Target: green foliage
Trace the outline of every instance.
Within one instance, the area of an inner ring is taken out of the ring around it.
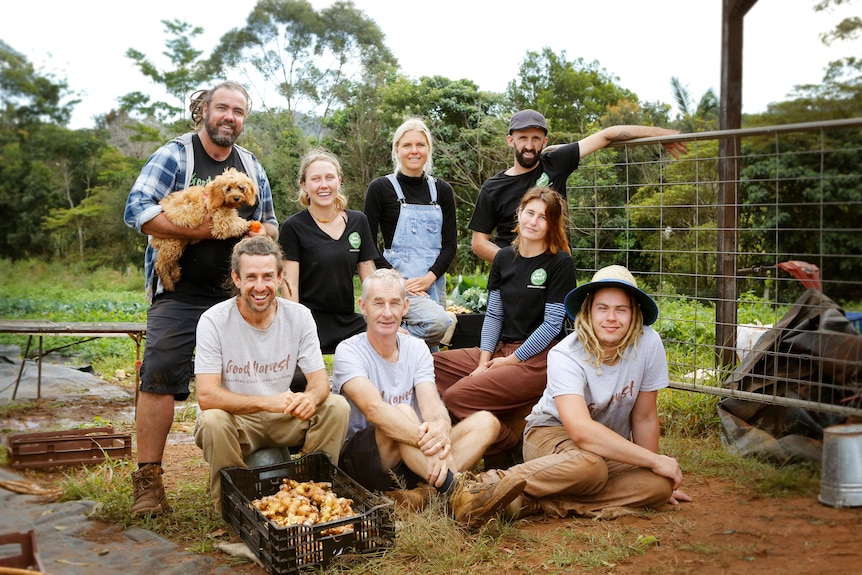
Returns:
[[[49,264],[32,261],[13,262],[0,259],[0,317],[22,319],[41,319],[62,322],[66,321],[145,322],[147,306],[143,289],[142,275],[137,268],[125,274],[113,270],[102,268],[88,275],[74,268],[67,269],[58,263]],[[113,368],[113,358],[118,358],[125,362],[125,369],[130,372],[134,369],[134,343],[129,338],[100,338],[77,345],[63,352],[75,351],[85,361],[100,364],[108,361]],[[0,338],[0,343],[17,345],[24,351],[28,337],[3,334]],[[44,337],[44,347],[48,349],[69,344],[69,338]],[[26,276],[26,283],[20,280]]]
[[[532,107],[544,114],[554,135],[562,141],[571,141],[579,139],[576,135],[586,135],[605,113],[607,108],[617,104],[622,100],[637,102],[637,95],[617,85],[618,78],[601,68],[597,60],[587,64],[581,57],[573,61],[567,61],[565,50],[558,55],[546,46],[541,52],[528,51],[520,67],[518,80],[510,82],[507,89],[507,95],[515,109]]]
[[[740,220],[745,228],[740,240],[753,247],[750,255],[741,257],[740,267],[767,265],[800,258],[800,254],[827,255],[818,261],[822,278],[833,280],[829,288],[830,298],[854,298],[858,289],[851,280],[844,284],[841,280],[859,277],[859,258],[833,256],[862,253],[862,235],[844,232],[858,227],[858,206],[862,199],[862,179],[858,174],[862,136],[857,128],[824,132],[798,133],[778,139],[755,140],[744,147],[746,160],[741,171],[741,193]],[[776,157],[773,151],[779,145],[781,153]],[[828,222],[828,230],[822,230],[824,222]],[[775,254],[766,259],[764,254]]]
[[[713,89],[709,88],[695,105],[693,98],[687,86],[683,86],[678,77],[671,77],[671,83],[678,109],[676,120],[678,128],[681,132],[687,133],[714,130],[719,128],[718,116],[719,112],[719,101]]]
[[[750,457],[742,457],[733,453],[722,445],[719,432],[706,436],[696,437],[681,435],[665,435],[661,441],[661,451],[677,459],[684,473],[688,470],[696,470],[698,475],[705,478],[715,477],[729,480],[734,483],[742,496],[783,498],[788,497],[815,497],[819,489],[819,465],[804,463],[791,463],[784,465],[777,465]]]
[[[291,114],[319,109],[321,118],[325,120],[337,103],[341,102],[345,85],[382,65],[394,64],[395,60],[383,41],[383,34],[374,21],[369,19],[350,1],[340,1],[317,12],[307,0],[260,0],[242,28],[235,28],[224,35],[208,61],[212,68],[225,76],[249,64],[271,84],[284,102],[283,108]]]
[[[721,433],[720,423],[717,411],[717,406],[721,398],[710,394],[693,392],[670,388],[659,391],[657,403],[660,425],[662,435],[686,438],[704,438],[713,437]]]
[[[0,39],[0,105],[0,124],[5,131],[14,126],[26,129],[45,123],[67,124],[71,116],[73,107],[81,100],[74,99],[65,79],[56,79],[51,74],[43,75],[28,62],[25,56],[15,50],[4,41]]]
[[[454,281],[451,287],[448,299],[454,304],[468,309],[473,313],[485,313],[487,305],[487,276],[481,275],[466,276],[460,275]]]
[[[183,121],[184,113],[187,107],[186,98],[201,85],[210,80],[210,72],[200,58],[203,52],[192,47],[192,40],[203,34],[204,29],[176,19],[161,21],[168,37],[164,54],[175,68],[171,70],[161,70],[143,53],[133,48],[127,50],[126,57],[134,61],[141,73],[156,84],[164,87],[167,93],[174,97],[174,103],[158,101],[154,102],[146,95],[139,92],[130,93],[120,98],[122,109],[127,112],[135,112],[146,118],[154,118],[161,122],[173,122],[178,128]]]

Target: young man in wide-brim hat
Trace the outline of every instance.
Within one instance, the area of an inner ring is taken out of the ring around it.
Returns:
[[[658,318],[658,308],[652,298],[638,287],[634,277],[625,267],[615,265],[599,269],[590,282],[571,291],[565,299],[567,314],[576,322],[574,331],[552,349],[548,356],[548,382],[545,392],[528,417],[524,438],[524,463],[503,471],[492,470],[483,474],[482,481],[492,482],[512,473],[527,480],[523,494],[506,507],[507,515],[514,518],[542,512],[554,517],[595,514],[607,508],[657,508],[691,499],[678,489],[682,482],[682,473],[676,459],[658,453],[659,423],[656,405],[657,392],[669,384],[666,356],[659,334],[650,327]]]

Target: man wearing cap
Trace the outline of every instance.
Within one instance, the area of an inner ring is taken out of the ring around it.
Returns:
[[[658,453],[659,425],[656,403],[657,392],[669,384],[666,356],[659,334],[650,325],[657,321],[658,309],[652,298],[638,288],[635,279],[625,267],[615,265],[598,270],[590,282],[570,291],[565,301],[567,313],[575,322],[575,330],[550,351],[548,357],[548,382],[544,394],[527,418],[523,448],[525,462],[504,471],[491,470],[481,475],[482,482],[492,483],[513,474],[527,481],[522,494],[506,507],[507,517],[518,518],[541,512],[553,517],[564,517],[570,514],[602,516],[601,511],[610,508],[656,508],[691,499],[679,489],[683,475],[676,460]]]
[[[679,131],[649,126],[625,125],[606,128],[577,142],[552,147],[543,152],[548,143],[548,127],[545,117],[535,110],[525,109],[513,114],[510,123],[506,142],[514,151],[514,161],[511,167],[491,177],[483,183],[469,225],[472,232],[471,248],[476,255],[489,262],[493,262],[494,255],[500,248],[510,245],[513,239],[518,205],[527,190],[535,186],[549,186],[566,199],[566,180],[578,167],[580,159],[614,142],[675,134]],[[663,145],[675,158],[686,151],[685,142],[670,142]],[[490,236],[497,231],[493,241]]]

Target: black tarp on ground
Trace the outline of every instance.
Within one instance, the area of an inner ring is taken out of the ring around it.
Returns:
[[[758,339],[751,351],[723,384],[730,389],[850,407],[862,407],[862,338],[837,304],[816,289],[807,289],[778,323]],[[827,412],[795,407],[786,407],[728,397],[720,403],[718,409],[724,432],[723,439],[728,446],[744,455],[758,455],[780,461],[798,459],[820,461],[820,442],[825,427],[846,422],[848,417]]]
[[[0,487],[0,534],[19,533],[35,530],[37,547],[43,569],[50,575],[90,575],[94,574],[119,575],[227,575],[234,572],[227,567],[215,567],[212,557],[191,553],[150,531],[134,526],[124,530],[121,526],[91,520],[87,517],[97,503],[84,500],[57,503],[44,497],[19,494]],[[45,362],[42,368],[41,397],[59,401],[126,400],[133,401],[133,393],[103,380],[84,370]],[[20,360],[12,361],[0,357],[0,404],[9,403],[20,366]],[[34,400],[37,395],[37,366],[28,360],[17,394],[18,400]],[[23,476],[6,469],[0,469],[0,480],[24,480]],[[0,549],[0,556],[13,556],[20,553],[20,545],[11,549]]]
[[[229,569],[215,567],[211,557],[191,553],[150,531],[135,527],[123,530],[120,526],[89,520],[88,516],[96,502],[84,500],[56,503],[39,496],[23,495],[0,488],[0,534],[35,530],[38,553],[45,573],[53,575],[91,575],[96,573],[108,575],[227,575],[233,572]],[[0,480],[21,480],[22,477],[0,468]]]

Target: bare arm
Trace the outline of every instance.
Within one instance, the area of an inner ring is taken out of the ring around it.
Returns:
[[[612,143],[635,139],[679,134],[680,131],[656,127],[632,125],[621,125],[606,128],[579,141],[580,157],[583,158],[599,149],[605,148]],[[687,150],[685,142],[676,141],[663,144],[664,148],[674,157],[678,159],[680,154],[686,154]]]
[[[555,399],[563,424],[572,440],[579,448],[596,454],[608,459],[650,469],[658,475],[667,477],[673,481],[674,490],[681,484],[682,476],[679,466],[675,459],[658,454],[622,437],[617,433],[592,419],[583,396],[573,394],[559,395]]]
[[[359,276],[361,283],[377,269],[373,260],[372,260],[358,262],[357,267],[357,272]]]
[[[371,381],[364,377],[356,377],[344,383],[341,390],[360,410],[374,427],[391,440],[418,448],[419,444],[420,433],[417,424],[396,408],[383,401],[379,391]]]
[[[635,443],[658,454],[659,444],[660,428],[656,405],[658,391],[653,392],[640,392],[638,396],[631,414],[632,428],[632,438]],[[668,502],[675,505],[682,501],[689,502],[693,500],[690,496],[678,489],[679,484],[675,483],[673,492]]]
[[[238,394],[221,386],[221,374],[196,374],[195,381],[198,403],[201,409],[218,409],[235,414],[246,414],[260,412],[268,412],[289,414],[305,421],[315,414],[317,405],[324,401],[329,394],[328,377],[325,370],[319,370],[307,375],[308,385],[305,392],[294,393],[289,390],[276,395],[268,396]]]
[[[298,295],[298,283],[299,279],[300,265],[298,261],[288,260],[283,260],[284,278],[284,282],[281,291],[282,297],[294,302],[299,302]]]
[[[493,264],[493,260],[500,247],[490,241],[490,235],[482,232],[472,231],[471,247],[474,254],[488,262]]]
[[[264,234],[268,236],[272,239],[278,241],[278,230],[276,226],[272,224],[268,223],[263,223],[261,231],[256,233],[251,231],[247,234],[250,236]]]
[[[641,446],[655,453],[658,453],[660,430],[656,404],[657,392],[639,392],[631,414],[632,436],[632,441],[636,444]]]
[[[212,219],[211,214],[207,213],[199,226],[195,228],[186,228],[178,226],[171,222],[163,212],[141,226],[142,232],[157,238],[168,239],[177,239],[200,240],[212,238]]]

